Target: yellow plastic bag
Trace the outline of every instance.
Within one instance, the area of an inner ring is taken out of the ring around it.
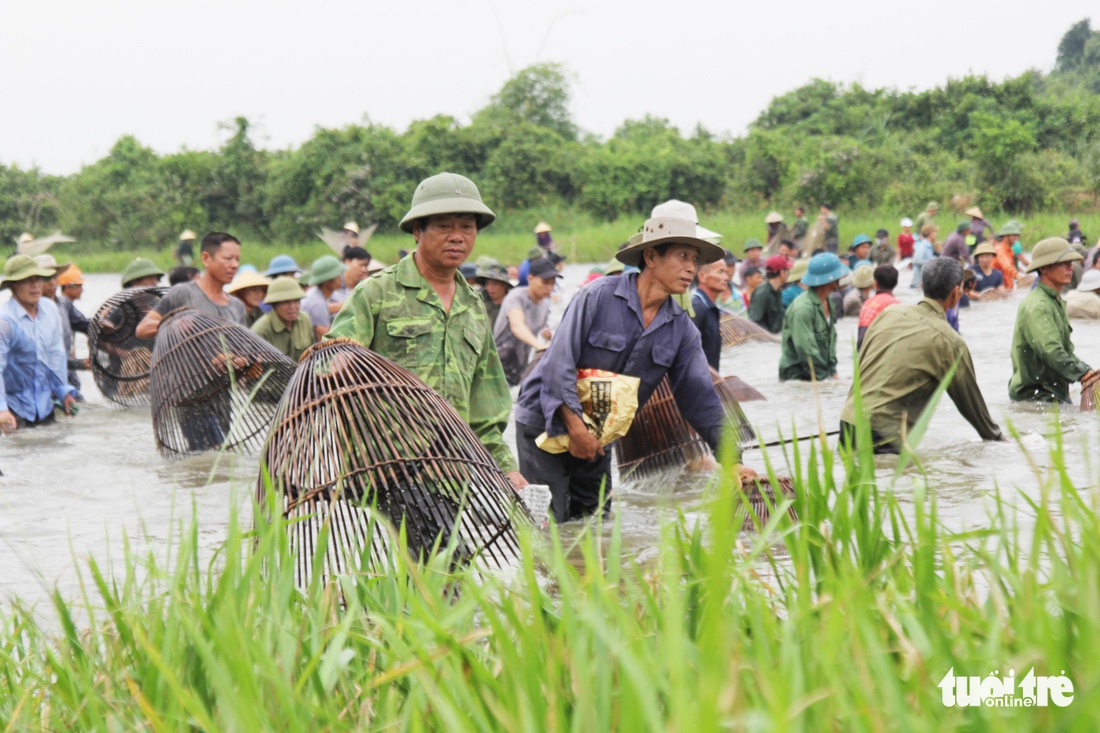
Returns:
[[[596,369],[578,369],[577,374],[577,391],[583,412],[582,416],[589,429],[599,440],[601,446],[605,446],[626,434],[632,423],[638,407],[639,378]],[[550,453],[563,453],[568,451],[570,437],[566,434],[550,437],[544,432],[536,440],[536,446]]]

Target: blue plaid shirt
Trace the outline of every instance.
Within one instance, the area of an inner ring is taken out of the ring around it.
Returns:
[[[12,297],[0,307],[0,368],[3,378],[0,388],[0,410],[10,410],[26,420],[35,421],[46,417],[54,410],[54,398],[60,400],[76,391],[67,381],[67,359],[62,340],[62,326],[58,309],[53,302],[43,297],[38,304],[37,317],[33,317]]]

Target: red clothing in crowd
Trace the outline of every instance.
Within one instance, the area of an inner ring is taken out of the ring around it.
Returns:
[[[899,258],[904,259],[912,257],[914,252],[914,238],[912,234],[900,233],[897,239]]]
[[[876,317],[886,308],[899,302],[891,292],[878,292],[864,303],[860,311],[857,338],[857,350],[860,348],[866,331]]]

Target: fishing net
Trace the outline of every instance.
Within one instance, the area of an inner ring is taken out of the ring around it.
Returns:
[[[728,347],[740,345],[752,341],[770,343],[777,343],[781,339],[766,329],[750,320],[730,314],[722,314],[720,321],[720,333],[723,346]]]
[[[713,455],[708,445],[684,418],[676,404],[667,375],[651,397],[637,413],[627,435],[614,444],[620,473],[623,478],[638,478],[661,471],[679,468]],[[713,368],[711,374],[715,389],[725,409],[727,422],[735,431],[740,442],[755,439],[755,434],[737,399],[739,395],[747,401],[764,397],[737,377],[722,378]]]
[[[771,483],[767,477],[758,477],[752,481],[746,483],[741,487],[747,501],[738,503],[735,509],[735,517],[742,519],[741,531],[752,531],[767,524],[776,505],[789,499],[793,500],[796,495],[791,477],[777,477],[779,492]],[[791,521],[798,521],[793,503],[786,510]]]
[[[397,527],[404,523],[408,550],[414,559],[427,557],[435,545],[454,547],[452,562],[500,568],[515,564],[520,551],[514,523],[531,521],[507,479],[469,426],[464,423],[447,401],[410,372],[349,339],[332,339],[313,346],[304,354],[281,405],[262,458],[285,518],[289,519],[290,542],[298,557],[296,580],[303,587],[309,583],[321,527],[329,521],[330,537],[323,562],[325,578],[345,572],[386,572],[393,553],[393,540],[386,532],[366,531],[373,510]],[[264,503],[265,487],[262,473],[257,495]]]
[[[1082,389],[1080,407],[1081,412],[1095,411],[1097,401],[1100,396],[1100,370],[1092,372],[1091,376],[1082,380]]]
[[[150,365],[154,343],[154,339],[141,339],[136,336],[136,328],[148,312],[156,306],[167,289],[163,287],[125,289],[106,300],[89,321],[88,333],[90,366],[96,384],[104,396],[114,405],[123,406],[149,404],[149,387]]]
[[[175,458],[212,450],[250,451],[260,448],[274,416],[277,406],[294,371],[294,363],[270,344],[240,325],[202,315],[189,307],[172,310],[161,322],[152,354],[150,388],[154,433],[158,450],[164,458]]]

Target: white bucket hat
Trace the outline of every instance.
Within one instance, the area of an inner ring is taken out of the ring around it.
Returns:
[[[696,225],[697,237],[716,245],[721,243],[723,236],[706,228],[699,226],[697,212],[694,206],[689,203],[673,199],[657,205],[651,211],[651,218],[669,218],[688,219]],[[637,243],[631,240],[631,244]]]
[[[689,218],[655,217],[646,221],[642,233],[630,239],[630,246],[620,251],[615,255],[618,260],[628,266],[637,266],[641,260],[645,250],[662,244],[683,244],[697,247],[699,251],[699,266],[705,265],[723,258],[726,254],[721,247],[698,236],[698,226]]]

